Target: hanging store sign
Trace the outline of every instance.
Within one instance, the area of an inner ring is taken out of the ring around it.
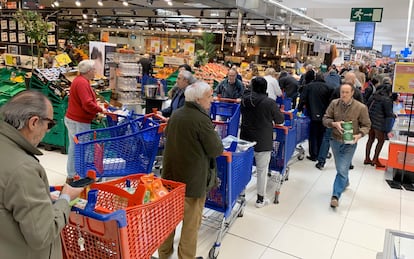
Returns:
[[[350,22],[381,22],[382,18],[383,8],[351,8]]]
[[[414,63],[407,63],[397,62],[395,66],[395,70],[393,84],[393,92],[406,93],[414,93]]]

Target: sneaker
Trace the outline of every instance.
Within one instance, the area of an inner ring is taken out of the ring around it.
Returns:
[[[317,161],[317,158],[312,157],[310,156],[306,156],[307,159],[313,161]]]
[[[332,157],[332,153],[330,152],[329,151],[326,157],[328,159],[330,159]]]
[[[263,199],[263,201],[261,201],[257,200],[255,204],[256,208],[261,208],[269,204],[270,203],[269,199],[265,199],[267,198]]]
[[[338,198],[334,196],[332,196],[330,206],[331,208],[335,208],[338,207]]]
[[[324,166],[324,164],[320,162],[319,162],[314,166],[320,170],[323,170]]]

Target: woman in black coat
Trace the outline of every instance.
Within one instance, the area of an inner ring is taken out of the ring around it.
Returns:
[[[386,135],[390,132],[392,128],[391,124],[395,116],[393,113],[393,102],[391,98],[392,91],[390,84],[382,88],[374,93],[370,99],[367,104],[369,110],[369,114],[371,122],[371,128],[369,133],[369,137],[368,141],[366,145],[366,153],[364,161],[364,164],[369,164],[374,165],[378,167],[386,167],[381,164],[378,158],[383,145],[385,140]],[[370,154],[371,148],[376,138],[378,142],[376,146],[374,155],[372,161],[370,158]]]

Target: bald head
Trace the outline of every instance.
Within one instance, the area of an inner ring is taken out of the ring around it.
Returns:
[[[344,77],[344,81],[348,84],[352,85],[350,86],[355,86],[356,84],[357,79],[355,73],[353,72],[347,72]]]

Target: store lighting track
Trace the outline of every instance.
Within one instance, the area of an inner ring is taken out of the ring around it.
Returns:
[[[338,30],[331,27],[312,18],[304,14],[286,6],[282,4],[277,1],[273,0],[267,0],[267,2],[268,2],[296,15],[308,20],[321,26],[342,36],[349,40],[352,40],[352,37]],[[410,0],[411,2],[414,0]]]

